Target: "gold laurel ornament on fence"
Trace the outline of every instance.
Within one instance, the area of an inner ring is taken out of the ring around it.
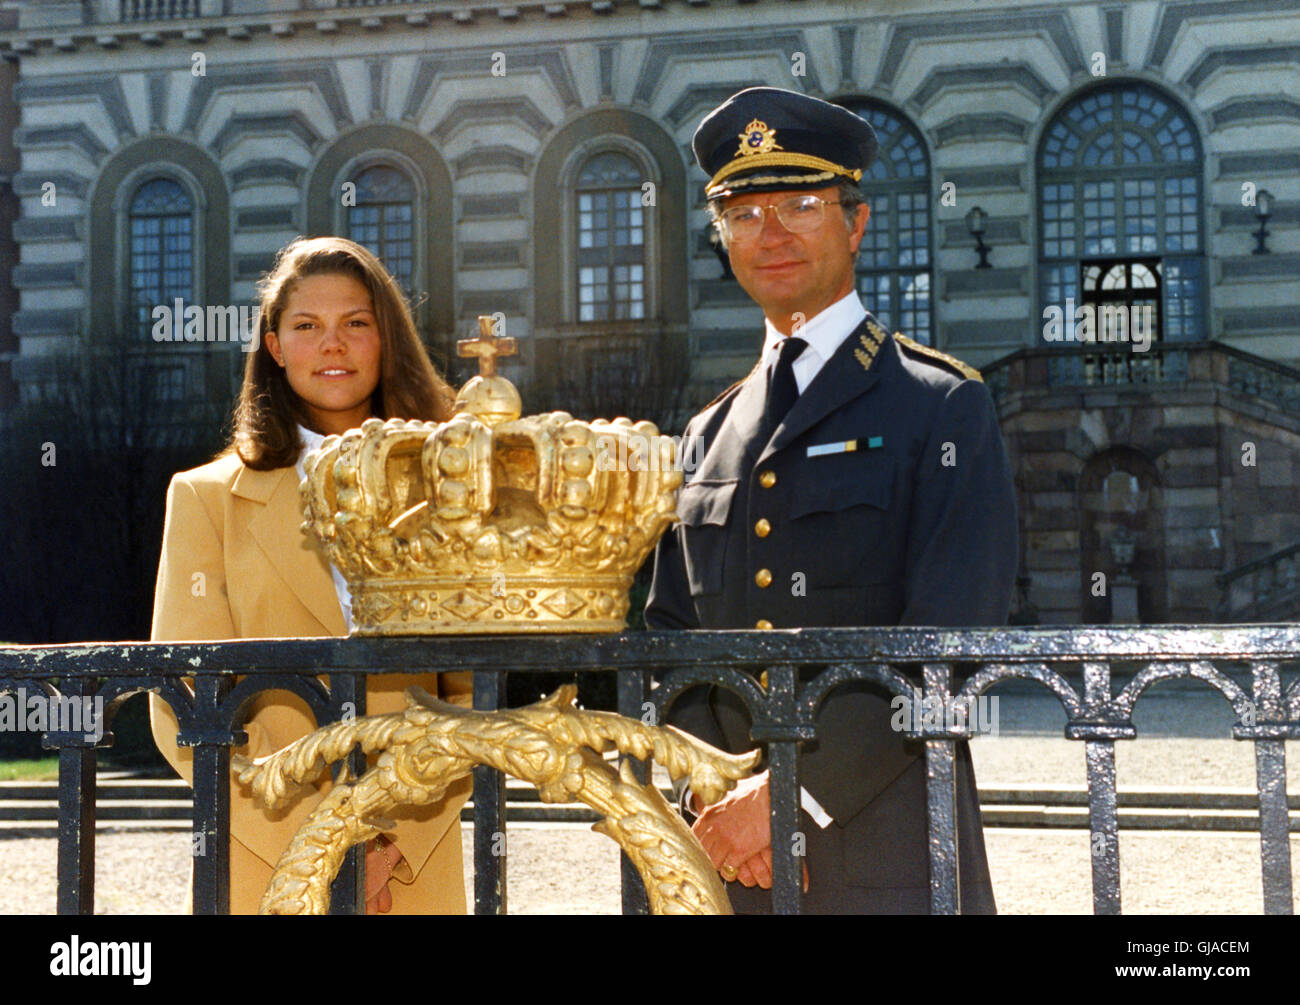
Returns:
[[[676,516],[675,501],[683,477],[675,443],[649,422],[581,420],[561,411],[522,418],[519,391],[497,371],[497,357],[515,352],[499,316],[479,318],[479,336],[459,343],[461,355],[479,357],[480,373],[461,389],[452,418],[443,423],[370,419],[358,429],[327,437],[304,461],[304,531],[316,536],[349,584],[356,635],[426,635],[612,632],[624,629],[632,577]],[[401,807],[433,804],[477,765],[487,765],[537,786],[543,802],[582,801],[603,816],[593,828],[617,841],[645,882],[652,913],[732,913],[724,888],[702,846],[653,785],[640,783],[625,763],[618,771],[600,756],[609,751],[655,761],[709,804],[751,772],[760,754],[728,755],[672,728],[573,706],[577,688],[570,685],[526,708],[489,712],[463,709],[410,687],[405,711],[330,724],[256,763],[235,757],[237,775],[269,809],[286,806],[335,762],[344,761],[344,773],[308,817],[277,864],[261,905],[261,914],[322,914],[347,850],[395,826],[383,816]],[[346,757],[358,743],[373,765],[357,779],[346,776]]]
[[[525,708],[493,712],[473,711],[435,699],[419,688],[408,688],[406,710],[329,725],[256,763],[237,756],[233,762],[239,777],[268,808],[282,808],[359,744],[364,754],[378,754],[377,762],[356,781],[342,776],[300,828],[280,858],[259,909],[262,914],[326,914],[331,886],[348,849],[394,826],[382,815],[400,807],[435,803],[452,783],[468,775],[476,764],[485,764],[535,785],[543,802],[581,801],[603,815],[592,828],[616,841],[639,871],[653,914],[731,914],[731,907],[717,872],[687,825],[652,784],[638,782],[626,760],[617,770],[600,755],[609,750],[643,759],[652,756],[675,781],[685,778],[704,802],[711,804],[751,772],[760,754],[727,755],[674,728],[654,726],[616,714],[575,708],[576,686],[564,685],[551,695]]]

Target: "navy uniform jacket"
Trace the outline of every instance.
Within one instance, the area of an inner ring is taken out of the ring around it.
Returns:
[[[645,621],[650,628],[725,628],[911,625],[968,626],[1005,624],[1018,557],[1014,487],[991,396],[961,363],[887,334],[868,316],[817,374],[770,437],[763,432],[762,412],[769,375],[762,366],[710,404],[687,426],[684,458],[689,470],[678,497],[679,523],[658,545]],[[805,911],[928,912],[929,896],[924,761],[921,748],[890,728],[889,698],[862,684],[833,691],[817,715],[818,739],[801,750],[800,782],[835,821],[824,830],[803,815],[811,886],[804,898]],[[974,781],[966,744],[958,744],[957,772],[960,881],[963,913],[994,910]],[[680,697],[668,720],[725,749],[752,750],[744,706],[725,688],[697,688]],[[770,910],[770,894],[731,883],[727,889],[738,912]],[[808,447],[849,442],[857,449],[808,457]]]

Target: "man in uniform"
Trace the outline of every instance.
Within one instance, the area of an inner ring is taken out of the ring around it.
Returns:
[[[696,159],[710,178],[705,195],[737,280],[766,315],[764,349],[755,370],[696,415],[685,431],[696,463],[679,492],[677,525],[658,547],[645,621],[652,628],[774,628],[891,625],[976,626],[1006,623],[1018,555],[1014,488],[991,397],[976,371],[951,357],[884,330],[861,305],[854,287],[854,260],[870,214],[857,184],[877,152],[870,125],[841,107],[791,91],[754,87],[733,96],[701,122],[692,142]],[[834,690],[817,713],[817,736],[800,753],[807,912],[928,913],[930,893],[924,758],[920,747],[892,728],[889,696],[864,684]],[[722,874],[737,912],[769,912],[771,876],[768,781],[764,771],[706,810],[694,802],[695,831]],[[972,766],[963,742],[956,763],[960,897],[963,912],[994,912]],[[751,750],[748,715],[732,691],[698,687],[680,697],[669,720],[725,750]]]

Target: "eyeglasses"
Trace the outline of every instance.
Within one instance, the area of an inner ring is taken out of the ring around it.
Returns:
[[[762,232],[767,208],[774,209],[778,220],[789,232],[797,234],[808,233],[819,228],[824,218],[825,205],[841,205],[839,201],[829,201],[813,195],[803,195],[790,197],[777,204],[760,205],[754,204],[735,206],[724,210],[719,217],[719,224],[724,236],[728,241],[741,242],[752,240]]]

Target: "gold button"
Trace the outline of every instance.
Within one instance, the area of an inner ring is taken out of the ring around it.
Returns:
[[[770,470],[766,470],[759,475],[759,482],[762,487],[767,488],[773,487],[777,480],[774,472]]]
[[[756,523],[754,529],[756,535],[761,538],[764,538],[770,534],[771,530],[771,524],[765,519],[759,519]]]
[[[760,619],[756,624],[756,628],[760,630],[773,630],[773,624],[769,621],[765,619]]]
[[[755,576],[755,581],[760,588],[764,588],[770,585],[773,577],[769,569],[759,569]]]

